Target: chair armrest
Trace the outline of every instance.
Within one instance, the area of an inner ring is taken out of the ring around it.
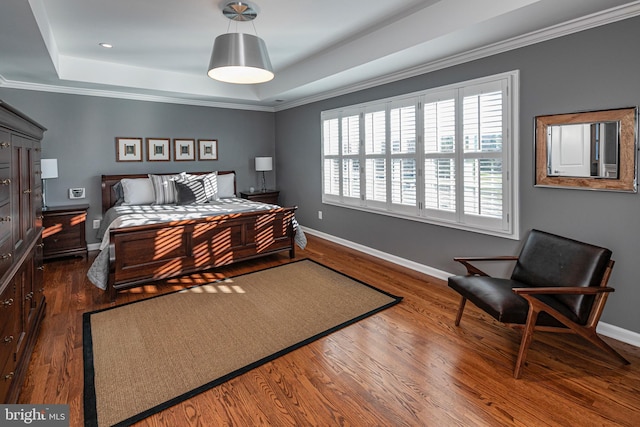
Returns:
[[[479,256],[475,257],[454,257],[454,261],[460,262],[467,261],[471,262],[478,261],[501,261],[518,260],[519,256],[494,256],[490,257]]]
[[[471,262],[486,261],[513,261],[518,260],[518,256],[504,256],[482,257],[454,257],[454,261],[459,262],[464,265],[467,270],[467,275],[472,275],[489,276],[488,274],[476,267],[471,264]]]
[[[606,287],[534,287],[532,288],[513,288],[512,291],[517,294],[527,295],[538,294],[563,294],[586,295],[593,295],[605,292],[614,292],[614,288]]]

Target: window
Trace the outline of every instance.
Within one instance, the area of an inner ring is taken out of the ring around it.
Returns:
[[[518,71],[512,72],[360,105],[322,112],[323,202],[363,210],[512,238],[518,238],[517,187],[517,163]]]

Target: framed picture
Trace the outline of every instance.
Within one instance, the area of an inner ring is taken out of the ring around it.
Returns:
[[[147,138],[147,161],[170,161],[170,140],[167,138]]]
[[[120,162],[135,161],[143,161],[142,148],[142,138],[136,138],[116,137],[116,161]]]
[[[177,161],[191,161],[195,160],[195,139],[174,139],[174,159]]]
[[[218,160],[217,150],[217,146],[218,140],[198,140],[198,160]]]

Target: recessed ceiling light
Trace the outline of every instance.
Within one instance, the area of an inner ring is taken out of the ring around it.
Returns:
[[[100,46],[104,48],[109,48],[107,49],[113,48],[113,45],[112,45],[108,43],[99,43]]]

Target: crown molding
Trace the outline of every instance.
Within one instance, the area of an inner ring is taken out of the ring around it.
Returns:
[[[180,98],[146,94],[139,94],[127,92],[96,89],[78,88],[46,84],[24,82],[8,80],[0,75],[0,88],[4,88],[36,91],[58,93],[76,95],[101,97],[153,102],[219,108],[255,111],[274,112],[274,108],[270,106],[261,106],[250,104],[227,103],[219,102]]]

